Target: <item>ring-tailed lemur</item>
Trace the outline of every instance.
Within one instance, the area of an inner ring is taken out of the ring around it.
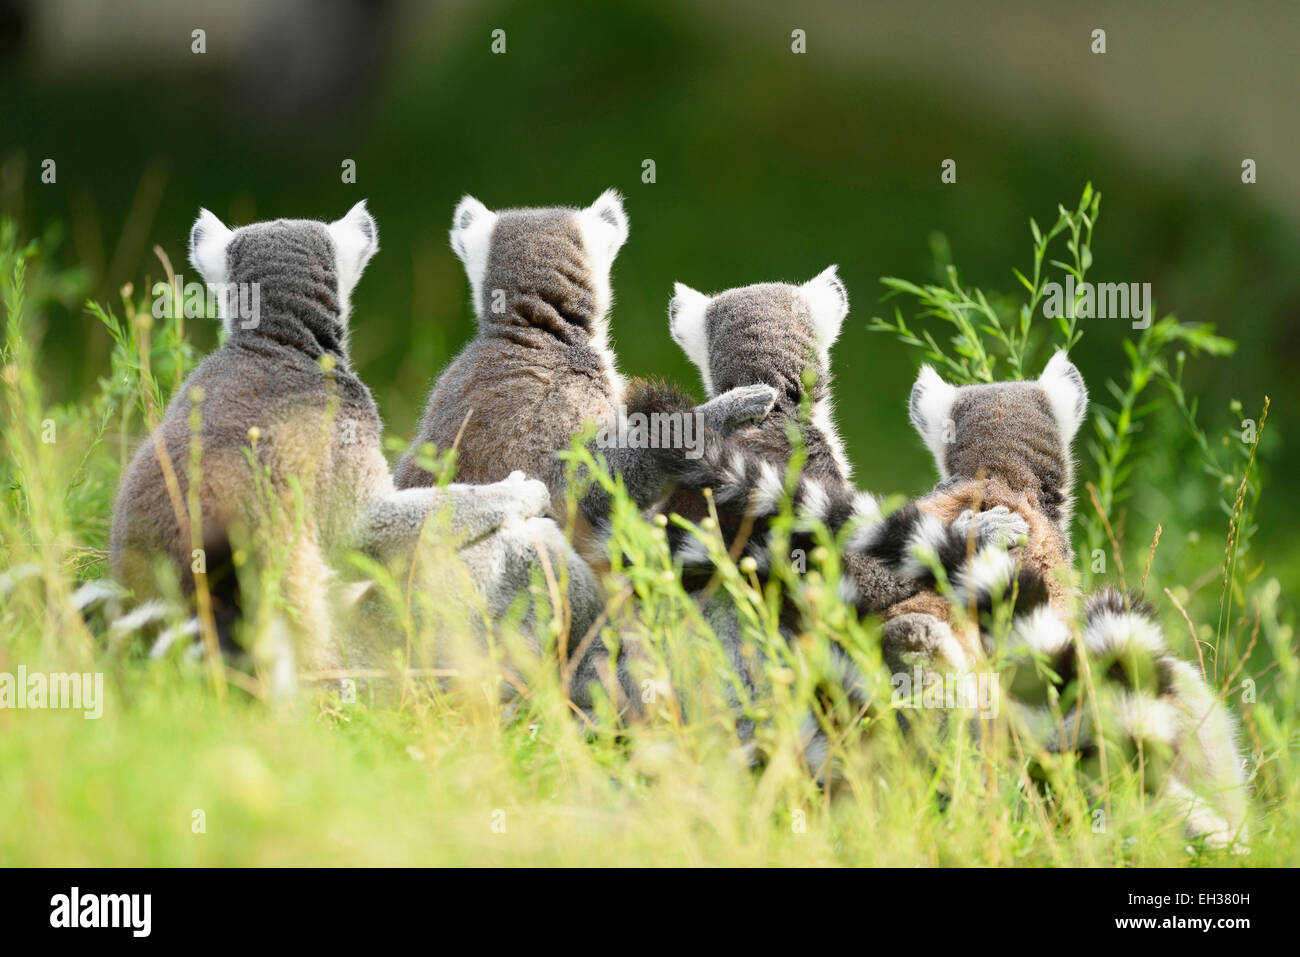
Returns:
[[[465,546],[491,550],[501,529],[541,517],[550,503],[546,486],[518,475],[491,486],[454,485],[438,489],[395,489],[380,444],[381,423],[371,394],[351,368],[348,350],[349,296],[378,245],[377,226],[362,202],[334,223],[284,219],[231,229],[203,209],[190,236],[190,261],[219,294],[219,309],[228,338],[199,364],[170,402],[155,432],[138,450],[118,491],[109,554],[114,577],[131,590],[135,602],[159,601],[156,562],[171,566],[186,596],[193,593],[200,559],[205,564],[216,626],[224,649],[237,650],[232,628],[244,610],[234,568],[240,551],[253,570],[266,570],[275,546],[287,549],[281,588],[291,607],[297,666],[314,671],[340,665],[340,647],[331,627],[330,587],[348,549],[361,549],[381,560],[412,548],[427,516],[449,505],[451,531]],[[193,440],[201,452],[197,501],[200,530],[191,531],[189,496]],[[236,315],[239,293],[259,304],[253,315]],[[492,562],[481,563],[486,591],[494,586]]]
[[[1030,740],[1048,752],[1078,748],[1086,754],[1102,746],[1101,735],[1131,754],[1144,747],[1147,767],[1163,773],[1163,794],[1185,813],[1188,830],[1218,845],[1245,839],[1246,791],[1231,718],[1194,667],[1167,651],[1159,624],[1149,605],[1109,588],[1084,599],[1079,629],[1082,649],[1105,707],[1100,734],[1087,705],[1077,703],[1063,716],[1049,704],[1052,693],[1063,691],[1080,677],[1072,622],[1079,597],[1071,575],[1073,554],[1068,532],[1074,505],[1071,443],[1089,407],[1086,386],[1078,369],[1059,350],[1038,379],[955,387],[945,382],[928,366],[922,368],[909,399],[909,417],[933,455],[941,480],[935,490],[866,534],[894,543],[901,556],[911,542],[931,540],[937,524],[975,507],[1004,506],[1023,516],[1030,528],[1027,544],[1007,553],[983,555],[952,580],[959,600],[972,590],[1001,593],[1015,577],[1041,581],[1045,587],[1028,601],[1017,600],[1003,667],[1018,719],[1030,730]],[[982,632],[974,654],[955,666],[973,668],[976,657],[997,652],[989,632]],[[935,649],[914,642],[910,653],[929,657]],[[906,601],[890,611],[911,612]],[[1047,660],[1046,672],[1031,659]],[[943,615],[929,602],[924,611]]]
[[[613,421],[624,387],[609,345],[608,314],[612,300],[610,273],[615,257],[628,236],[628,224],[619,193],[609,189],[585,210],[565,207],[510,209],[494,212],[469,195],[454,210],[450,240],[466,270],[479,332],[437,378],[411,449],[395,468],[395,483],[402,488],[430,485],[433,477],[416,465],[415,452],[426,442],[446,450],[456,443],[459,480],[478,483],[496,481],[518,468],[547,484],[558,515],[564,514],[564,466],[552,454],[567,448],[588,420],[603,426]]]
[[[1015,580],[1018,608],[1025,612],[1046,599],[1060,616],[1068,613],[1073,604],[1063,569],[1073,563],[1068,530],[1073,504],[1073,461],[1070,446],[1087,410],[1087,392],[1081,375],[1062,351],[1056,354],[1038,380],[989,383],[959,389],[944,382],[930,366],[923,366],[909,397],[909,418],[933,456],[940,476],[939,486],[879,522],[860,531],[851,546],[868,545],[894,562],[919,574],[924,566],[917,553],[925,549],[938,555],[950,572],[944,551],[954,551],[958,571],[948,576],[955,600],[983,611]],[[1027,544],[1011,551],[987,553],[966,565],[964,547],[943,536],[942,529],[957,516],[986,508],[1005,508],[1022,517],[1028,527]],[[975,620],[956,628],[918,628],[901,643],[914,652],[916,641],[926,645],[938,661],[960,670],[971,669],[987,650]],[[919,612],[949,622],[952,604],[932,589],[891,607],[884,614],[892,620]],[[893,659],[897,651],[887,644],[885,654]]]

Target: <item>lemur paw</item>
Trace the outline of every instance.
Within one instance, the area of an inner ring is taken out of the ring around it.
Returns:
[[[551,499],[548,487],[541,481],[527,478],[523,472],[516,470],[506,479],[485,487],[501,511],[502,521],[519,520],[544,516],[550,507]]]
[[[778,392],[772,387],[762,383],[734,388],[697,407],[696,411],[703,414],[706,425],[712,430],[726,434],[748,421],[760,421],[773,409]]]
[[[956,639],[949,624],[927,614],[914,612],[897,616],[884,623],[881,639],[881,650],[886,664],[893,674],[909,674],[919,665],[923,674],[923,685],[928,687],[932,681],[948,673],[968,671],[973,665],[970,656]]]
[[[992,547],[1006,549],[1027,541],[1029,530],[1028,522],[1020,513],[1012,510],[1005,506],[1000,505],[975,514],[969,509],[961,513],[952,524],[964,535],[968,535],[973,522],[975,527],[976,543],[978,548]]]

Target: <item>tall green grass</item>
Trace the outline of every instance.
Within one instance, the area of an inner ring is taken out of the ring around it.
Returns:
[[[1300,860],[1300,806],[1296,794],[1300,677],[1291,610],[1248,546],[1261,489],[1251,444],[1197,424],[1202,411],[1180,389],[1185,356],[1227,360],[1229,342],[1167,316],[1127,345],[1109,384],[1089,375],[1095,403],[1083,469],[1077,535],[1082,570],[1090,584],[1122,579],[1156,603],[1170,643],[1203,670],[1241,719],[1253,790],[1252,852],[1238,856],[1188,844],[1177,817],[1158,808],[1136,764],[1111,766],[1106,788],[1068,755],[1057,759],[1050,788],[1031,778],[1034,760],[1004,717],[987,723],[979,743],[923,712],[910,711],[911,736],[899,732],[872,622],[858,622],[835,596],[839,555],[829,534],[801,566],[785,560],[765,585],[727,556],[709,522],[698,529],[720,562],[716,588],[733,601],[762,681],[752,697],[741,687],[669,558],[662,526],[643,520],[611,477],[594,471],[615,492],[608,621],[588,639],[636,656],[643,720],[624,721],[609,700],[584,717],[567,703],[563,657],[565,622],[554,584],[541,572],[527,599],[537,604],[543,652],[530,655],[505,628],[491,636],[494,649],[441,685],[407,675],[390,698],[340,695],[337,684],[317,684],[288,702],[270,702],[260,673],[222,669],[231,691],[219,696],[213,674],[181,653],[150,660],[144,636],[114,633],[102,617],[78,609],[77,588],[106,576],[106,541],[114,491],[129,456],[195,361],[180,314],[154,320],[148,295],[127,288],[117,304],[87,304],[114,340],[110,366],[79,402],[51,409],[43,394],[40,341],[48,305],[82,295],[79,277],[49,267],[54,234],[24,244],[9,222],[0,227],[0,291],[6,335],[0,364],[4,430],[0,475],[6,501],[0,520],[0,672],[90,670],[106,674],[104,718],[87,722],[79,712],[0,710],[0,800],[11,814],[0,834],[0,862],[12,864],[639,864],[1044,865],[1293,864]],[[1025,300],[963,288],[954,269],[948,287],[885,281],[891,290],[917,298],[923,318],[873,324],[913,342],[955,382],[1035,374],[1049,349],[1087,333],[1075,323],[1052,329],[1035,317],[1049,270],[1088,271],[1100,197],[1090,191],[1045,234],[1034,226],[1033,265],[1018,276]],[[1200,450],[1204,468],[1179,472],[1179,481],[1204,485],[1225,510],[1170,512],[1153,554],[1149,530],[1125,518],[1124,502],[1147,478],[1168,471],[1174,427]],[[396,575],[357,559],[354,570],[372,575],[400,625],[393,667],[414,665],[408,647],[431,638],[414,576]],[[878,687],[866,714],[834,691],[827,648],[840,644]],[[839,774],[833,788],[819,788],[803,763],[802,724],[810,713],[828,733]],[[781,637],[778,618],[785,597],[793,599],[804,624],[792,643]],[[738,714],[755,721],[754,745],[766,758],[755,768],[737,730]],[[502,673],[522,692],[509,708],[498,700]],[[596,463],[575,443],[572,465]],[[449,477],[454,458],[443,451],[439,474]],[[1057,240],[1069,246],[1065,260],[1049,256]],[[912,440],[900,415],[898,441]]]

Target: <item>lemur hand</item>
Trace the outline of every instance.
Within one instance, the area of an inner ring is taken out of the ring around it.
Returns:
[[[734,388],[697,407],[695,411],[703,414],[706,425],[711,429],[726,435],[745,422],[762,420],[771,410],[775,403],[777,391],[764,383]]]
[[[543,482],[525,477],[523,472],[518,470],[511,473],[507,479],[480,487],[481,495],[486,505],[497,514],[501,524],[545,515],[550,507],[551,499],[549,490]]]
[[[956,517],[951,525],[965,535],[969,536],[972,522],[974,523],[977,550],[990,546],[1005,549],[1027,542],[1029,530],[1028,523],[1020,513],[1000,505],[976,514],[968,509]]]

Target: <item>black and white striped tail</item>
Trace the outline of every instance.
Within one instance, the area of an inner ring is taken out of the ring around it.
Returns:
[[[814,546],[812,529],[819,523],[834,535],[852,525],[844,552],[878,559],[891,571],[926,588],[937,585],[932,563],[941,567],[956,599],[984,610],[1014,583],[1020,605],[1035,605],[1046,599],[1046,585],[1041,576],[1020,566],[1002,547],[993,546],[977,537],[975,556],[969,561],[971,533],[970,522],[945,523],[922,511],[914,501],[884,517],[877,497],[842,484],[832,485],[804,476],[795,486],[791,497],[795,520],[789,547],[808,549]],[[741,515],[752,523],[743,554],[754,559],[760,575],[769,572],[771,521],[779,514],[786,495],[786,475],[777,465],[730,442],[706,443],[700,458],[665,457],[665,465],[677,487],[694,490],[711,489],[720,519],[724,541],[731,542],[742,526]],[[668,529],[670,547],[688,577],[714,573],[715,566],[706,547],[689,529],[674,525]],[[856,605],[862,600],[850,576],[843,577],[841,587],[842,598]]]
[[[1149,774],[1162,776],[1161,788],[1167,800],[1176,803],[1189,832],[1218,847],[1245,840],[1246,796],[1243,770],[1231,717],[1196,668],[1168,650],[1159,623],[1149,605],[1110,587],[1091,594],[1084,602],[1079,635],[1093,685],[1100,728],[1090,698],[1078,688],[1066,713],[1061,715],[1061,693],[1080,680],[1079,653],[1071,626],[1046,604],[1014,620],[1008,651],[1007,693],[1016,708],[1017,718],[1035,747],[1051,753],[1077,749],[1086,757],[1102,747],[1117,748],[1124,757],[1140,755]]]

